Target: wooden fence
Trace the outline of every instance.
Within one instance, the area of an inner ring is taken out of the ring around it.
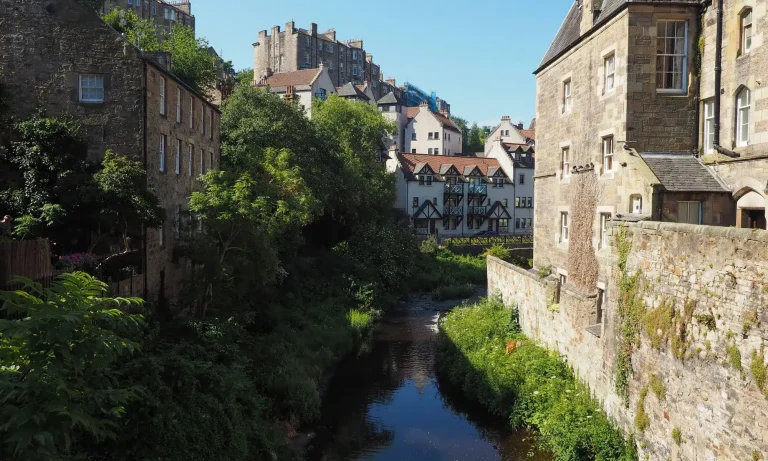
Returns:
[[[42,282],[47,281],[49,282],[53,275],[50,245],[48,239],[39,239],[35,240],[0,242],[0,288],[11,286],[14,277],[19,276]]]

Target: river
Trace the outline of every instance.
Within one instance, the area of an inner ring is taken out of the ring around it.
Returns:
[[[388,460],[404,461],[473,460],[481,461],[492,460],[512,461],[525,460],[541,461],[550,460],[550,456],[535,451],[530,433],[509,430],[503,422],[493,418],[478,405],[468,401],[435,376],[435,345],[439,312],[457,303],[436,303],[425,297],[417,297],[386,316],[376,328],[370,351],[343,361],[330,381],[323,401],[321,419],[308,447],[306,459],[316,461]]]

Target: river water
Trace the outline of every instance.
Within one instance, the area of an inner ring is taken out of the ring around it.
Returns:
[[[479,406],[467,400],[434,375],[435,345],[439,312],[457,303],[435,303],[426,298],[417,298],[389,315],[378,325],[370,351],[342,362],[330,382],[323,403],[321,420],[308,447],[306,459],[317,461],[375,460],[412,461],[464,460],[545,461],[552,457],[533,451],[533,442],[529,433],[509,430],[504,423],[491,417]]]

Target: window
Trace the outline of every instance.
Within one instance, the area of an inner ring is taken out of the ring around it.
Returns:
[[[318,99],[323,100],[327,99],[327,93],[326,89],[322,88],[318,88],[314,96]]]
[[[152,9],[151,7],[152,14],[153,16],[157,14],[156,4],[152,4]]]
[[[431,175],[419,175],[419,184],[422,185],[432,186],[433,176]]]
[[[711,100],[704,102],[704,136],[703,134],[704,148],[706,153],[712,152],[714,148],[714,102]]]
[[[742,37],[741,42],[741,53],[743,54],[749,52],[751,48],[752,40],[752,9],[747,9],[742,13],[741,18],[741,33]]]
[[[214,111],[210,110],[208,112],[209,116],[208,121],[208,127],[209,137],[212,141],[213,139],[213,131],[214,133],[213,126],[213,112]]]
[[[305,65],[308,66],[310,65],[310,58],[309,54],[305,54]]]
[[[323,42],[319,41],[318,44],[318,51],[321,52],[323,51]]]
[[[526,228],[531,228],[532,226],[532,218],[527,218],[526,221]]]
[[[599,249],[607,248],[607,224],[610,218],[610,213],[600,213],[600,236]]]
[[[433,136],[433,132],[429,132],[428,135],[428,140],[432,140],[434,135]]]
[[[687,67],[687,21],[659,21],[657,25],[657,46],[656,69],[657,91],[678,92],[685,91]]]
[[[205,133],[205,105],[201,103],[201,109],[200,128],[200,133],[204,135]]]
[[[411,152],[411,153],[416,154],[416,150],[414,147]]]
[[[200,151],[200,174],[204,174],[205,172],[205,166],[204,151],[202,148]]]
[[[613,141],[613,136],[609,136],[602,139],[602,153],[603,173],[605,173],[613,171],[613,156],[614,152]]]
[[[515,223],[515,228],[517,229],[521,229],[521,225],[522,225],[521,221],[524,221],[524,219],[518,218],[516,218]]]
[[[181,90],[180,88],[177,88],[176,97],[176,121],[177,123],[181,123],[182,119]]]
[[[636,214],[641,214],[642,212],[642,196],[640,195],[635,194],[630,197],[631,213]]]
[[[182,141],[177,139],[177,145],[175,161],[175,174],[179,176],[181,169],[181,149]]]
[[[499,218],[499,230],[507,231],[509,226],[509,220],[505,218],[501,218],[500,220]]]
[[[508,200],[509,199],[505,198],[503,200],[503,206],[506,207],[508,206]]]
[[[438,140],[440,139],[439,132],[435,132],[434,135],[434,139]]]
[[[413,132],[411,138],[411,139],[415,141],[416,139],[417,141],[417,136],[416,132]]]
[[[519,184],[523,185],[524,183],[525,185],[525,176],[524,174],[520,174],[519,177]]]
[[[701,202],[693,201],[682,201],[678,203],[678,222],[682,223],[697,224],[701,224]]]
[[[194,109],[194,101],[191,95],[190,94],[189,103],[189,127],[191,131],[194,127],[193,119]]]
[[[208,166],[209,164],[209,169],[213,169],[214,167],[213,151],[210,151],[209,154],[209,161]]]
[[[167,135],[161,135],[160,138],[159,164],[159,169],[161,172],[165,172],[165,153],[167,142]]]
[[[190,144],[189,143],[188,150],[188,176],[191,177],[193,176],[193,161],[194,145]]]
[[[166,83],[165,78],[161,77],[160,78],[160,114],[165,116],[166,112],[166,106],[165,93]]]
[[[333,54],[334,52],[334,48],[332,44],[329,44],[326,48],[326,49],[329,54]]]
[[[749,144],[750,138],[749,132],[750,114],[750,100],[751,96],[749,88],[743,88],[737,95],[737,146],[745,146]]]
[[[358,76],[359,74],[359,67],[357,65],[353,65],[352,74],[354,76]]]
[[[328,64],[329,70],[333,70],[334,66],[334,62],[333,61],[329,61]]]
[[[433,148],[428,148],[428,154],[432,154],[433,152]]]
[[[607,298],[606,293],[604,289],[598,287],[597,292],[598,292],[597,301],[597,305],[596,320],[599,325],[603,322],[603,308],[607,303]]]
[[[561,214],[561,227],[560,242],[568,242],[569,234],[568,235],[569,230],[568,213],[563,211]]]
[[[496,188],[503,188],[504,186],[504,178],[495,178],[491,181],[493,182],[493,187]]]
[[[164,236],[164,221],[161,221],[161,222],[158,228],[158,241],[160,246],[164,246],[165,241]]]
[[[166,19],[166,20],[170,19],[170,13],[168,9],[169,8],[164,8],[164,19]]]
[[[414,197],[412,201],[412,206],[415,207],[413,208],[418,207],[419,201],[418,197]]]
[[[357,50],[353,50],[353,60],[357,60],[358,58],[358,52]]]
[[[81,74],[79,79],[80,91],[80,102],[87,102],[96,103],[103,102],[104,98],[104,86],[103,75],[97,74]]]
[[[528,208],[532,208],[533,204],[532,199],[532,197],[528,197],[526,198],[527,206]]]
[[[520,203],[521,197],[515,197],[515,207],[518,208],[520,207]]]
[[[305,39],[305,45],[306,47],[310,47],[311,45],[311,40],[309,36],[306,36]]]
[[[563,113],[570,111],[571,107],[571,80],[569,79],[563,82]]]
[[[569,150],[569,148],[563,148],[561,155],[561,177],[566,178],[570,176]]]
[[[614,89],[615,81],[615,55],[611,53],[611,55],[605,58],[604,63],[605,79],[604,83],[606,92],[610,91]]]

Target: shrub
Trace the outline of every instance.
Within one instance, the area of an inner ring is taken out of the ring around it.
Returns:
[[[737,370],[742,371],[741,354],[739,348],[734,344],[727,347],[728,360],[730,364],[733,368]]]
[[[439,301],[453,299],[461,299],[471,297],[475,292],[475,286],[471,284],[461,284],[457,285],[452,285],[439,287],[432,291],[432,300]]]
[[[652,375],[650,379],[650,387],[656,395],[660,401],[661,400],[665,399],[666,394],[666,390],[664,385],[660,378],[656,375]]]
[[[768,382],[768,366],[764,364],[764,353],[762,349],[760,352],[754,349],[752,356],[750,367],[756,384],[761,391],[766,389],[766,385]]]
[[[676,445],[681,445],[682,441],[682,436],[681,432],[679,428],[675,427],[672,431],[672,438]]]
[[[0,429],[4,442],[0,452],[22,459],[53,459],[70,449],[73,439],[83,436],[99,441],[114,438],[126,406],[141,395],[142,388],[127,384],[122,363],[141,348],[135,338],[139,335],[143,321],[140,315],[127,314],[123,310],[141,304],[141,300],[103,297],[107,285],[84,273],[65,274],[48,288],[24,279],[24,291],[0,292],[0,303],[8,319],[0,320],[0,386],[3,390],[3,404],[0,408],[3,423]]]
[[[650,424],[650,419],[645,409],[645,400],[647,396],[648,391],[648,387],[644,387],[641,392],[637,404],[635,417],[634,421],[635,423],[635,427],[641,432],[648,428]]]
[[[435,236],[429,236],[427,239],[422,241],[420,245],[420,251],[425,254],[430,255],[435,255],[439,249],[439,245],[437,240]]]
[[[505,261],[509,261],[511,255],[510,250],[506,248],[500,244],[495,244],[487,250],[484,254],[484,256],[492,256],[500,259]]]
[[[591,396],[589,390],[576,379],[567,364],[556,355],[536,345],[520,333],[516,310],[507,308],[498,300],[486,299],[475,305],[455,309],[443,319],[438,344],[438,371],[450,381],[460,386],[465,393],[485,406],[495,415],[506,419],[516,427],[536,427],[541,434],[540,443],[560,460],[594,459],[603,460],[637,460],[634,442],[624,440],[621,434],[610,422]],[[507,343],[515,341],[516,347],[508,353]]]

